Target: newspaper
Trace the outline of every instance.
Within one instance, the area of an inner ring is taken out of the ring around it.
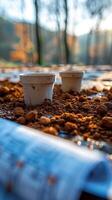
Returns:
[[[43,133],[17,124],[13,122],[4,119],[0,119],[0,186],[0,200],[75,200],[79,200],[82,192],[84,191],[103,198],[112,200],[112,166],[110,162],[105,155],[97,151],[90,151],[85,148],[77,147],[76,145],[66,141]]]

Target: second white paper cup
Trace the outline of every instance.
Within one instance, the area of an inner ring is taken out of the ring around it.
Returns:
[[[76,91],[80,91],[81,87],[81,84],[84,72],[82,71],[62,71],[64,72],[60,72],[60,74],[62,81],[62,89],[64,92],[72,90],[78,92]]]
[[[28,106],[32,105],[33,106],[39,105],[43,103],[45,99],[49,99],[52,100],[53,90],[53,84],[55,80],[55,74],[47,73],[30,73],[28,74],[24,74],[20,75],[20,79],[22,83],[24,91],[24,96],[25,104]]]

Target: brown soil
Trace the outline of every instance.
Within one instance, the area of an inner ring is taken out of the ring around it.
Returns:
[[[80,135],[86,140],[89,138],[99,141],[104,141],[112,144],[112,87],[110,90],[106,90],[100,91],[101,96],[95,87],[88,90],[82,90],[79,94],[72,91],[63,93],[60,85],[56,85],[54,89],[53,101],[47,100],[40,106],[32,107],[27,108],[24,103],[23,96],[23,89],[20,83],[10,83],[8,80],[0,82],[0,117],[12,120],[24,125],[37,129],[44,131],[44,132],[58,136],[61,136],[61,134],[65,134],[69,140],[70,139],[75,136]]]

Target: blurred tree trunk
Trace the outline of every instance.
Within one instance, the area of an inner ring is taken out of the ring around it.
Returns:
[[[103,58],[103,64],[109,64],[109,56],[108,43],[108,33],[106,30],[104,33],[104,50],[103,55],[104,53]]]
[[[111,36],[111,44],[109,57],[109,64],[112,65],[112,34]]]
[[[95,65],[99,64],[99,51],[101,46],[100,43],[101,45],[100,40],[100,33],[99,31],[101,22],[104,16],[104,11],[108,9],[110,6],[111,1],[109,0],[87,0],[85,1],[87,9],[89,12],[91,17],[97,17],[98,21],[97,22],[95,34],[95,38],[96,44],[95,42],[96,47],[95,51],[96,50],[95,54],[96,52],[96,55],[94,59],[93,64]]]
[[[99,12],[99,18],[96,26],[95,37],[95,43],[96,49],[95,54],[94,65],[98,65],[99,63],[99,55],[100,41],[100,26],[102,18],[102,13],[100,14]]]
[[[42,49],[41,40],[41,36],[39,35],[41,35],[40,31],[39,20],[39,1],[38,0],[34,0],[35,9],[36,19],[35,25],[36,35],[36,42],[37,56],[38,56],[37,61],[40,66],[42,63]]]
[[[29,33],[32,43],[33,43],[34,34],[33,33],[33,25],[31,23],[29,26]],[[30,61],[33,66],[34,59],[33,61],[33,50],[32,48],[30,55]]]
[[[59,0],[56,0],[55,2],[56,8],[55,13],[56,11],[56,18],[57,28],[57,32],[58,46],[58,53],[57,51],[58,55],[58,63],[62,62],[61,61],[62,54],[61,56],[62,52],[61,54],[61,38],[60,25],[60,16],[59,18],[60,13]]]
[[[91,61],[90,58],[91,60],[90,55],[90,50],[92,37],[93,30],[91,29],[87,36],[87,51],[86,64],[89,65],[91,64]]]
[[[76,65],[77,61],[77,38],[75,33],[76,29],[75,30],[76,24],[76,19],[77,21],[76,16],[76,12],[78,8],[78,4],[80,7],[80,3],[78,1],[80,0],[77,0],[73,1],[74,16],[72,19],[73,21],[73,27],[72,31],[73,39],[72,46],[70,54],[70,63],[74,64],[75,63]]]
[[[26,47],[27,45],[27,30],[24,19],[24,13],[25,5],[25,1],[23,0],[20,1],[20,6],[22,18],[22,40],[23,38],[22,47],[23,45],[22,49],[24,53],[24,55],[27,55]],[[24,60],[22,61],[26,66],[27,61],[26,57],[28,56],[25,56]]]
[[[66,64],[69,63],[70,58],[70,54],[67,40],[67,35],[68,21],[68,0],[64,0],[64,6],[65,20],[64,34],[64,38],[65,52],[65,62]]]

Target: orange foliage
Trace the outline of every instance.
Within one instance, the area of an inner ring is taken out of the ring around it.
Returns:
[[[26,53],[21,50],[14,50],[16,51],[12,51],[10,54],[11,59],[15,61],[20,61],[25,62],[27,60],[27,56]]]
[[[67,41],[70,48],[73,48],[74,45],[76,40],[75,36],[69,35],[68,34]]]
[[[97,45],[97,44],[92,45],[90,48],[89,53],[92,59],[93,58],[96,56],[97,49],[98,47],[98,54],[101,55],[104,50],[105,46],[103,43],[101,43]]]
[[[19,39],[19,42],[14,44],[13,46],[15,50],[13,50],[10,54],[11,59],[15,61],[17,61],[28,62],[31,58],[29,58],[29,51],[30,53],[32,48],[33,50],[33,46],[34,46],[30,38],[29,33],[29,26],[28,24],[16,23],[15,26],[15,31],[16,35]],[[32,57],[33,60],[33,55]]]
[[[80,52],[80,46],[78,40],[76,36],[68,35],[67,40],[70,50],[71,48],[73,53],[74,51],[76,55],[78,53]]]

